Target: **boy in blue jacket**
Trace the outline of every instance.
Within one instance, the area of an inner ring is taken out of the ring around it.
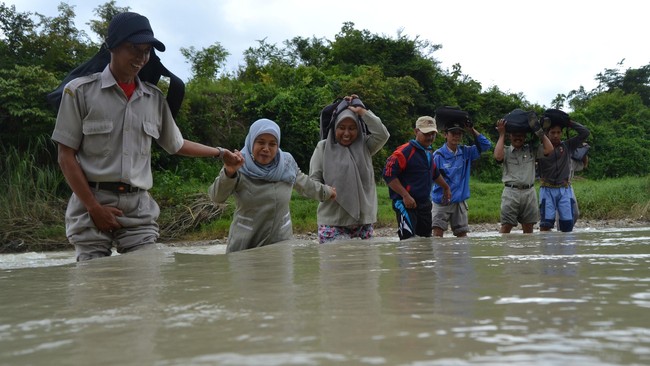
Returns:
[[[468,120],[464,121],[455,120],[446,122],[444,131],[447,142],[434,153],[434,162],[453,193],[449,204],[443,201],[443,187],[435,183],[431,194],[431,198],[433,202],[432,215],[433,234],[441,238],[449,223],[453,233],[457,237],[465,237],[469,231],[468,220],[468,209],[466,201],[470,196],[469,186],[471,162],[479,158],[481,153],[491,149],[491,142],[474,128],[472,123]],[[461,145],[464,132],[474,137],[476,141],[476,145]]]

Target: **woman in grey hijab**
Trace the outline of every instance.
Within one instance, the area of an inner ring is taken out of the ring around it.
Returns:
[[[220,173],[208,190],[209,195],[214,203],[223,203],[232,194],[235,198],[236,206],[229,232],[227,248],[228,253],[262,246],[293,238],[293,233],[289,205],[293,188],[306,197],[322,201],[337,197],[335,189],[310,179],[306,174],[302,173],[291,154],[280,149],[280,128],[275,122],[268,119],[259,119],[251,125],[242,150],[243,161],[235,165],[227,164],[224,160],[224,166]]]
[[[377,213],[377,199],[372,156],[379,152],[387,141],[390,135],[380,118],[361,103],[355,94],[344,98],[351,105],[337,116],[334,127],[329,132],[326,138],[318,143],[310,161],[310,178],[338,189],[335,200],[323,201],[319,204],[317,215],[319,242],[324,243],[339,239],[359,238],[368,239],[373,236]],[[362,123],[366,123],[368,132],[366,133]]]

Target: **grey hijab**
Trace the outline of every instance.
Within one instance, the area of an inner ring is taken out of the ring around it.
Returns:
[[[345,110],[338,115],[334,128],[330,130],[325,143],[324,154],[323,178],[325,184],[335,187],[337,191],[336,201],[350,216],[358,220],[363,212],[372,212],[376,204],[376,193],[374,189],[374,174],[371,155],[366,145],[367,136],[363,131],[360,120],[357,114],[350,110]],[[336,127],[347,118],[351,118],[356,122],[359,133],[356,140],[350,145],[346,147],[339,144],[335,138]]]
[[[277,140],[278,146],[280,145],[280,128],[274,121],[267,119],[259,119],[250,126],[248,135],[246,137],[244,147],[241,152],[245,160],[244,165],[240,168],[240,172],[245,175],[252,178],[265,180],[273,182],[282,181],[294,184],[297,176],[298,168],[297,164],[291,154],[283,151],[278,147],[278,152],[272,162],[266,165],[261,165],[254,161],[253,154],[253,146],[256,138],[262,134],[272,134]]]

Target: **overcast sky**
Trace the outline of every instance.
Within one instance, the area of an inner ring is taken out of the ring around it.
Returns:
[[[345,21],[353,22],[357,29],[393,38],[400,32],[411,39],[418,37],[443,47],[433,55],[446,70],[458,62],[463,72],[481,83],[484,89],[496,85],[504,92],[523,93],[529,101],[548,106],[555,96],[583,86],[589,91],[596,86],[595,76],[606,68],[618,68],[617,64],[624,59],[623,69],[640,67],[650,63],[649,31],[647,27],[650,4],[642,1],[620,0],[615,1],[539,0],[526,1],[480,0],[415,1],[403,0],[310,1],[306,0],[117,0],[116,4],[149,17],[156,37],[168,47],[160,56],[166,66],[186,81],[191,75],[190,66],[179,51],[181,47],[201,49],[218,42],[229,52],[228,69],[234,70],[242,61],[243,51],[263,39],[281,46],[283,41],[297,36],[333,40]],[[75,7],[75,25],[94,37],[86,23],[97,18],[92,11],[106,0],[68,0],[64,2]],[[57,15],[58,0],[0,0],[9,5],[14,4],[19,12],[37,12],[47,16]]]

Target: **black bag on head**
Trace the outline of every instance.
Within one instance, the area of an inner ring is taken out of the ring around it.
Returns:
[[[361,106],[365,107],[361,101],[357,98],[350,101],[343,98],[338,97],[333,102],[322,109],[320,115],[320,139],[322,140],[327,139],[330,130],[335,127],[335,122],[339,113],[348,108],[348,106]],[[370,133],[365,122],[364,122],[362,118],[359,118],[364,135]]]
[[[524,133],[533,132],[529,125],[529,115],[535,112],[529,112],[519,109],[515,109],[509,113],[502,118],[507,122],[505,126],[506,132],[511,133]]]
[[[185,88],[184,82],[178,77],[172,73],[162,64],[160,59],[152,48],[149,62],[139,71],[138,76],[141,81],[150,83],[156,85],[162,76],[170,77],[170,83],[166,99],[173,117],[175,118],[180,108],[184,98]],[[103,71],[106,66],[110,63],[110,52],[104,45],[91,59],[74,69],[67,75],[56,89],[47,95],[48,102],[58,111],[64,89],[68,82],[76,78]]]
[[[565,112],[558,109],[547,109],[542,116],[542,124],[545,129],[556,126],[560,126],[563,128],[570,126],[570,119],[569,115]]]
[[[449,106],[444,106],[436,109],[435,112],[435,116],[436,122],[438,129],[443,130],[448,130],[454,128],[458,128],[463,129],[470,124],[469,113],[460,109],[459,107]]]

